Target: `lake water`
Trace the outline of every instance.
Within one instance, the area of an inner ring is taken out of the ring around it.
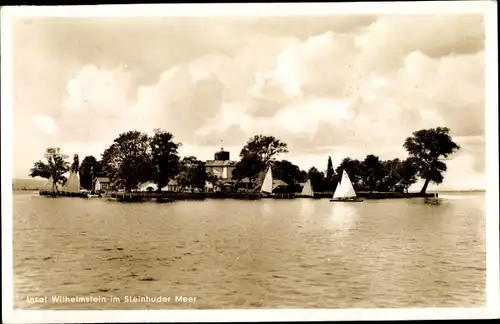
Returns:
[[[484,225],[485,193],[443,194],[441,205],[426,205],[422,199],[366,200],[361,203],[332,203],[327,199],[263,200],[251,201],[229,200],[183,201],[161,204],[153,203],[118,203],[103,199],[53,198],[42,197],[35,193],[15,193],[13,197],[13,231],[14,308],[54,309],[281,308],[422,307],[485,306],[485,230]],[[102,297],[99,301],[53,302],[54,296],[85,297]],[[162,301],[132,300],[133,296],[164,297]],[[47,302],[34,304],[26,302],[28,297],[47,297]],[[176,300],[176,296],[191,297],[191,299]]]

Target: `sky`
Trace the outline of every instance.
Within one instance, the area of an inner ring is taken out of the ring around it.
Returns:
[[[484,27],[481,15],[336,15],[228,19],[211,17],[117,18],[39,18],[14,21],[12,39],[13,75],[13,177],[26,178],[34,161],[41,159],[46,147],[57,146],[70,156],[78,152],[81,161],[86,155],[100,156],[118,134],[132,129],[151,133],[155,127],[174,133],[176,141],[182,142],[181,156],[193,155],[202,160],[213,159],[213,154],[223,145],[235,160],[244,143],[255,134],[273,135],[288,144],[289,153],[280,157],[289,160],[304,169],[314,166],[321,170],[326,170],[328,155],[336,167],[344,157],[363,159],[368,154],[374,154],[383,159],[406,158],[403,142],[415,130],[440,126],[449,126],[453,138],[462,148],[447,162],[448,168],[441,189],[485,189],[485,104]]]

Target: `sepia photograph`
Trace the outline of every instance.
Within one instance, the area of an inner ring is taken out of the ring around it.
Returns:
[[[2,307],[5,323],[97,321],[210,320],[315,320],[490,318],[499,317],[498,238],[498,58],[496,1],[452,1],[445,3],[377,3],[113,5],[42,7],[2,7]]]

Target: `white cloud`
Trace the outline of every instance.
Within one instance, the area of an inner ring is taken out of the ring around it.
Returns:
[[[132,75],[122,67],[111,70],[91,66],[85,66],[67,85],[68,95],[62,104],[63,109],[58,117],[57,122],[64,130],[64,136],[66,140],[92,142],[106,139],[110,141],[119,133],[131,129],[148,132],[157,127],[169,130],[181,138],[192,138],[194,131],[203,125],[207,119],[215,116],[220,106],[221,86],[217,78],[206,71],[181,67],[174,68],[164,72],[155,84],[134,87]]]
[[[217,76],[205,70],[180,67],[164,72],[161,76],[159,81],[155,85],[141,87],[138,92],[137,101],[134,108],[134,119],[142,119],[149,122],[150,128],[162,128],[170,131],[181,139],[188,140],[192,138],[196,130],[205,125],[207,121],[216,116],[221,106],[223,85]]]
[[[161,45],[150,60],[145,59],[140,45],[132,51],[128,44],[135,42],[151,48],[155,43],[168,44],[162,37],[182,37],[173,33],[163,33],[156,38],[153,28],[144,23],[138,24],[137,31],[129,25],[127,42],[117,42],[129,49],[125,57],[105,44],[105,33],[120,34],[113,28],[126,28],[121,24],[105,23],[98,43],[107,65],[92,60],[95,54],[86,53],[80,61],[92,62],[73,73],[73,66],[52,68],[58,74],[72,74],[67,80],[65,97],[55,106],[58,97],[51,91],[50,100],[44,97],[44,84],[37,78],[29,79],[28,86],[19,87],[17,109],[28,111],[34,106],[29,97],[28,88],[39,89],[36,99],[45,104],[33,119],[37,131],[47,135],[59,134],[61,143],[72,142],[88,151],[102,149],[103,143],[109,144],[118,133],[132,129],[149,132],[156,126],[170,131],[186,145],[182,152],[211,157],[222,139],[228,146],[240,147],[251,136],[257,133],[271,134],[287,142],[291,151],[288,156],[296,163],[308,167],[313,163],[323,163],[330,154],[338,164],[344,155],[362,159],[368,152],[387,157],[398,154],[405,138],[417,129],[444,125],[452,128],[452,135],[467,138],[483,134],[484,125],[484,87],[483,26],[480,16],[404,16],[370,17],[329,21],[301,20],[301,28],[290,28],[287,18],[255,24],[234,23],[237,28],[229,30],[218,23],[206,29],[195,23],[191,29],[186,26],[183,45],[176,49]],[[465,145],[457,163],[450,163],[450,175],[455,165],[480,172],[476,162],[484,152],[484,146],[470,147]],[[46,46],[43,57],[52,57],[46,47],[55,45],[54,53],[80,55],[76,45],[63,51],[53,43],[45,44],[39,35],[37,46]],[[70,34],[61,30],[55,39],[62,40]],[[152,37],[146,41],[137,39],[144,37],[144,30]],[[29,53],[18,53],[25,60],[29,61]],[[76,61],[66,57],[64,64]],[[243,25],[256,28],[246,30]]]
[[[45,134],[52,134],[60,132],[54,120],[51,116],[40,114],[34,114],[33,116],[32,114],[32,119],[37,129],[41,132]]]
[[[68,82],[67,88],[68,98],[62,103],[63,107],[78,110],[100,109],[101,110],[117,110],[125,108],[129,103],[127,100],[131,93],[132,87],[132,81],[131,74],[126,72],[124,67],[120,66],[112,70],[108,70],[91,65],[88,65],[83,67],[76,77]]]
[[[377,70],[397,69],[407,54],[416,51],[420,51],[432,57],[439,57],[454,54],[466,54],[475,53],[484,47],[484,29],[481,15],[465,15],[461,16],[453,15],[420,15],[416,16],[402,15],[381,17],[366,29],[365,32],[356,37],[355,43],[363,53],[365,65]]]
[[[448,169],[443,175],[444,179],[443,183],[439,185],[430,182],[428,189],[429,191],[442,190],[479,190],[484,189],[486,185],[484,172],[478,172],[474,170],[474,157],[471,155],[466,155],[462,154],[446,162]],[[424,183],[424,179],[419,179],[419,181],[410,187],[409,191],[419,191],[422,187]]]

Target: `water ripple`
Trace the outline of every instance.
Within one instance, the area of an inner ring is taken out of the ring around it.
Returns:
[[[430,207],[414,200],[365,201],[361,204],[333,204],[326,200],[272,200],[254,201],[212,200],[192,202],[125,204],[114,203],[103,200],[24,198],[22,194],[14,194],[14,266],[15,308],[65,309],[270,308],[421,307],[460,307],[485,305],[485,275],[484,194],[469,195],[467,199],[447,199],[442,205]],[[178,296],[196,297],[196,303],[71,303],[28,304],[25,297],[42,295],[87,296],[107,295],[121,297],[142,295],[147,296]]]

